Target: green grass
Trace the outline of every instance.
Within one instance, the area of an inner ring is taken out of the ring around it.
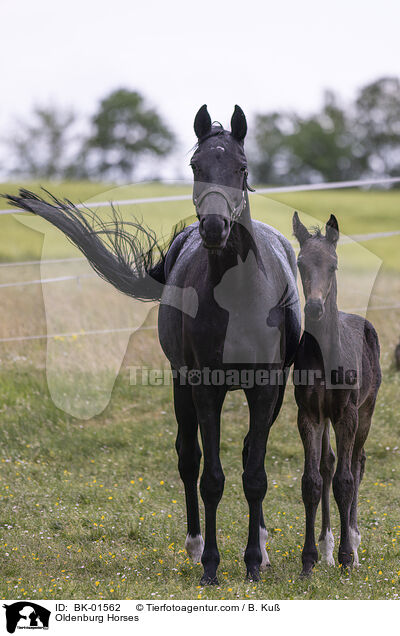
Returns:
[[[68,598],[259,599],[342,599],[399,598],[400,494],[398,472],[400,450],[398,420],[400,376],[393,371],[392,352],[399,335],[399,311],[372,311],[369,315],[380,333],[384,377],[371,432],[366,445],[367,458],[366,473],[361,486],[359,513],[362,538],[359,570],[350,573],[318,564],[311,578],[300,579],[304,518],[300,487],[303,453],[296,425],[296,410],[290,386],[280,415],[271,432],[266,459],[269,487],[264,506],[266,523],[269,534],[268,550],[272,565],[259,584],[246,582],[243,552],[246,542],[248,518],[241,482],[241,451],[249,414],[241,391],[228,395],[222,416],[221,458],[226,478],[225,492],[218,511],[218,538],[221,555],[218,588],[199,588],[201,566],[190,563],[184,550],[185,531],[184,490],[179,478],[174,444],[176,427],[169,387],[131,386],[127,366],[143,362],[158,368],[166,364],[153,331],[132,339],[109,404],[103,413],[87,421],[77,420],[57,408],[52,401],[45,376],[45,342],[0,344],[0,499],[0,597],[18,599]],[[322,193],[278,196],[286,205],[270,204],[266,212],[262,202],[253,204],[254,214],[287,228],[294,207],[324,222],[333,208],[345,232],[359,234],[397,229],[399,193]],[[40,286],[3,295],[3,335],[29,320],[36,334],[46,328]],[[393,239],[364,244],[383,260],[371,304],[400,302],[399,264]],[[3,260],[40,257],[41,237],[8,216],[0,218],[0,255]],[[55,191],[78,200],[97,192],[100,201],[106,187],[61,183]],[[360,260],[344,268],[344,281],[360,281]],[[174,212],[169,205],[157,219],[158,227],[171,225]],[[331,500],[333,528],[337,548],[340,525],[333,496]],[[140,192],[171,194],[171,187],[145,185]],[[53,255],[66,254],[64,240],[59,236],[50,250]]]
[[[183,489],[178,477],[174,447],[175,427],[169,387],[130,387],[125,376],[121,376],[108,408],[101,416],[84,423],[68,417],[53,406],[43,377],[31,370],[1,376],[2,410],[2,432],[0,544],[1,571],[0,594],[3,598],[261,598],[397,598],[399,579],[399,493],[396,467],[399,459],[397,424],[392,402],[400,386],[398,376],[387,374],[367,448],[367,468],[360,495],[361,567],[349,575],[337,567],[317,566],[311,579],[304,580],[299,577],[304,518],[300,492],[302,453],[295,424],[296,418],[290,388],[284,409],[271,434],[267,457],[269,488],[264,508],[270,537],[268,549],[273,567],[258,585],[245,582],[242,552],[246,542],[247,510],[242,490],[240,461],[242,440],[246,430],[247,410],[240,394],[229,395],[224,409],[221,456],[227,481],[218,516],[218,536],[221,554],[218,588],[198,588],[201,566],[191,565],[184,551],[185,517]],[[338,543],[339,519],[333,504],[333,530]],[[391,383],[389,395],[385,386]]]

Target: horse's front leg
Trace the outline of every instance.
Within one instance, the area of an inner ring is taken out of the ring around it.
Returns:
[[[201,560],[204,544],[200,529],[200,525],[198,501],[197,486],[201,456],[201,452],[198,441],[198,425],[195,407],[193,402],[191,386],[180,384],[178,375],[174,380],[174,405],[178,428],[176,443],[176,448],[178,455],[178,469],[185,488],[185,493],[187,516],[187,532],[185,548],[195,564]]]
[[[217,570],[220,560],[216,538],[216,514],[218,505],[223,493],[225,479],[219,457],[220,437],[220,415],[226,391],[222,387],[202,386],[195,386],[193,390],[193,397],[202,439],[204,462],[203,472],[200,481],[200,490],[205,510],[205,543],[201,560],[204,568],[204,572],[200,582],[201,585],[218,585]]]
[[[248,540],[244,557],[247,570],[247,578],[256,581],[260,578],[259,572],[262,561],[262,553],[260,545],[260,535],[262,539],[266,534],[262,512],[262,503],[267,490],[267,477],[264,464],[268,435],[272,424],[275,405],[278,399],[279,387],[257,387],[246,391],[246,395],[249,406],[250,416],[250,425],[248,434],[245,441],[245,452],[243,456],[244,469],[242,477],[244,491],[249,507],[249,527]]]
[[[260,511],[260,526],[259,533],[260,543],[260,547],[262,558],[260,566],[260,570],[265,570],[270,566],[270,562],[267,550],[266,549],[266,544],[268,537],[268,532],[265,526],[265,524],[262,507],[262,503],[261,502]],[[245,438],[243,448],[242,457],[243,471],[245,468],[247,463],[248,453],[248,446],[249,432]]]

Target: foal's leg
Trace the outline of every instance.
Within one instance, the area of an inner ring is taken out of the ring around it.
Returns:
[[[374,405],[364,405],[359,409],[358,416],[358,426],[353,451],[351,467],[354,481],[354,493],[350,513],[350,539],[354,555],[354,566],[359,567],[358,549],[361,541],[361,536],[358,528],[357,519],[358,493],[359,488],[364,472],[366,457],[365,452],[363,448],[369,432]]]
[[[319,421],[310,413],[306,412],[300,408],[298,414],[298,427],[303,444],[305,457],[304,466],[304,472],[302,478],[302,496],[305,508],[306,524],[305,540],[302,555],[302,562],[303,566],[302,573],[303,576],[309,575],[318,559],[318,552],[316,548],[315,537],[315,519],[317,510],[321,497],[323,486],[323,480],[320,472],[320,468],[322,444],[322,438],[324,431],[324,423]]]
[[[197,417],[192,397],[192,388],[188,386],[181,386],[178,378],[174,378],[174,404],[176,417],[178,425],[178,431],[176,441],[176,448],[178,455],[178,468],[185,490],[187,517],[187,533],[185,547],[189,555],[195,563],[200,561],[204,546],[204,542],[201,534],[200,527],[197,485],[201,455],[198,439],[198,426]]]
[[[193,390],[193,397],[201,433],[204,458],[204,467],[200,482],[200,490],[205,509],[205,544],[201,560],[204,568],[204,572],[200,582],[201,585],[214,585],[219,583],[216,574],[220,559],[216,539],[216,514],[218,505],[223,493],[225,479],[219,457],[220,435],[220,416],[226,390],[220,387],[204,386],[195,386]]]
[[[320,467],[320,473],[323,480],[321,505],[322,509],[322,523],[321,532],[319,538],[319,547],[321,554],[322,560],[326,561],[330,566],[335,564],[333,555],[334,543],[334,538],[331,530],[330,519],[330,490],[334,471],[335,455],[331,447],[329,431],[330,423],[329,418],[325,422],[325,426],[322,438],[322,451]]]
[[[264,387],[245,390],[250,412],[250,425],[249,432],[246,438],[246,453],[244,470],[242,478],[245,495],[249,506],[249,529],[248,540],[244,558],[247,569],[247,578],[257,581],[260,577],[259,572],[263,560],[260,545],[261,540],[266,540],[266,532],[262,512],[262,503],[267,490],[267,477],[264,465],[266,447],[269,431],[273,420],[274,408],[278,398],[278,387]]]
[[[353,546],[351,538],[350,525],[350,510],[352,505],[354,493],[354,480],[352,472],[352,461],[353,449],[358,423],[358,415],[357,408],[351,403],[347,408],[341,419],[333,423],[336,437],[337,453],[337,468],[333,480],[333,491],[339,510],[341,522],[341,534],[338,555],[339,563],[346,567],[351,566],[353,559]]]

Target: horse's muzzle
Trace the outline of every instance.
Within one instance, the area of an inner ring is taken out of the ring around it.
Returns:
[[[230,231],[230,222],[225,216],[214,214],[208,214],[202,217],[199,222],[199,232],[202,239],[204,247],[211,250],[217,250],[222,249],[225,247]]]

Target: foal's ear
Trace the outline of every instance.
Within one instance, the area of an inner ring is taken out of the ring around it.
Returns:
[[[231,133],[234,138],[238,141],[242,141],[245,137],[247,132],[247,123],[246,118],[242,109],[237,105],[235,105],[234,112],[231,119]]]
[[[199,140],[206,135],[210,131],[212,123],[210,116],[207,109],[207,105],[205,103],[199,110],[195,116],[194,125],[194,130],[196,135]]]
[[[294,235],[297,239],[301,247],[305,241],[311,237],[311,235],[304,224],[300,220],[297,211],[295,211],[293,217],[292,224],[293,222],[293,231]]]
[[[335,216],[332,213],[326,225],[326,233],[325,235],[327,240],[335,246],[336,246],[339,238],[339,229],[338,222]]]

